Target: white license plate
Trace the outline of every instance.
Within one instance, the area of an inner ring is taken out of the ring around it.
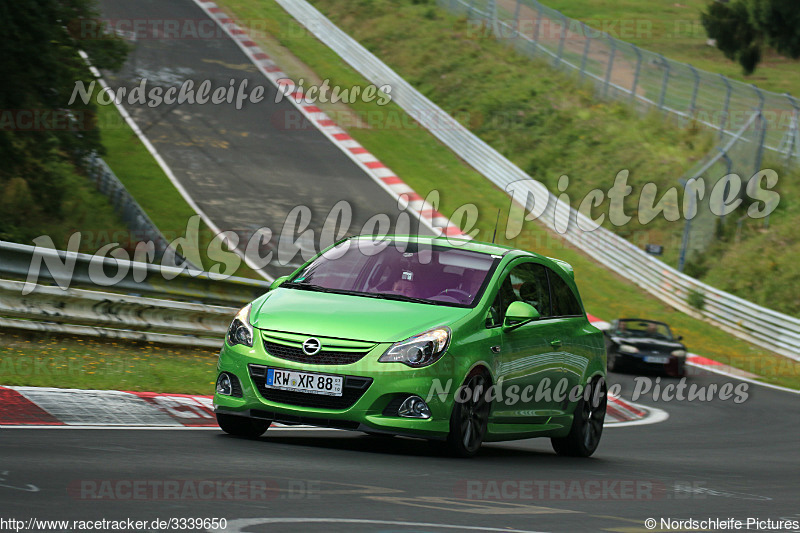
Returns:
[[[315,394],[333,396],[342,396],[343,377],[323,374],[301,372],[269,368],[267,368],[266,387],[285,390]]]
[[[665,356],[645,356],[643,360],[647,363],[661,364],[665,364],[669,362],[669,357]]]

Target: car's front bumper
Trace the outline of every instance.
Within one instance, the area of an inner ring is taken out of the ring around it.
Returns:
[[[453,359],[446,355],[436,363],[428,367],[415,369],[400,363],[379,363],[377,360],[390,344],[379,344],[358,362],[346,365],[310,365],[277,358],[267,353],[257,340],[254,348],[225,345],[220,353],[218,371],[233,374],[241,385],[241,398],[215,393],[213,401],[216,412],[245,416],[293,424],[303,424],[380,433],[389,433],[437,439],[445,437],[449,431],[449,422],[453,401],[453,389],[461,385],[453,380]],[[277,368],[342,376],[346,376],[342,397],[333,397],[265,388],[263,374],[267,368]],[[430,419],[406,418],[396,415],[397,400],[416,394],[425,400],[431,411]],[[432,394],[449,389],[450,394]]]
[[[645,371],[650,371],[661,370],[671,375],[682,375],[684,371],[686,358],[676,356],[669,354],[647,354],[637,353],[633,354],[625,352],[616,352],[617,363],[626,369]],[[665,361],[648,361],[647,358],[654,356],[657,357],[666,358]]]

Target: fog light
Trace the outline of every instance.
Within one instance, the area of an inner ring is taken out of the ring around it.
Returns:
[[[222,372],[219,376],[217,382],[216,388],[216,392],[221,395],[231,396],[233,392],[233,385],[230,376],[226,373]]]
[[[403,402],[398,410],[398,415],[402,417],[416,418],[423,419],[427,419],[431,417],[430,409],[424,401],[418,396],[411,396]]]

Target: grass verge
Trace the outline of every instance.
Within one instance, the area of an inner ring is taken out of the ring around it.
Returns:
[[[0,330],[0,384],[66,388],[168,392],[213,395],[217,350],[170,347],[153,343],[110,342],[106,340],[67,336],[51,336]]]

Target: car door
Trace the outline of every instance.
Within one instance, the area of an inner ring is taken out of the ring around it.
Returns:
[[[541,318],[510,331],[503,331],[502,350],[497,358],[497,376],[502,379],[503,404],[495,404],[494,418],[497,422],[522,423],[542,423],[549,417],[560,412],[560,406],[553,398],[553,391],[562,373],[560,347],[551,344],[557,337],[560,325],[551,322],[551,307],[547,274],[543,265],[530,260],[525,260],[511,264],[505,273],[498,292],[502,314],[498,317],[498,327],[502,328],[505,311],[513,301],[523,301],[534,306],[540,314]]]
[[[586,324],[585,315],[578,296],[563,276],[555,270],[546,267],[550,288],[552,311],[552,316],[550,320],[553,326],[553,334],[561,343],[561,378],[566,381],[568,392],[578,387],[590,361],[594,344],[590,343],[585,330]],[[567,409],[569,402],[566,398],[558,408]]]

